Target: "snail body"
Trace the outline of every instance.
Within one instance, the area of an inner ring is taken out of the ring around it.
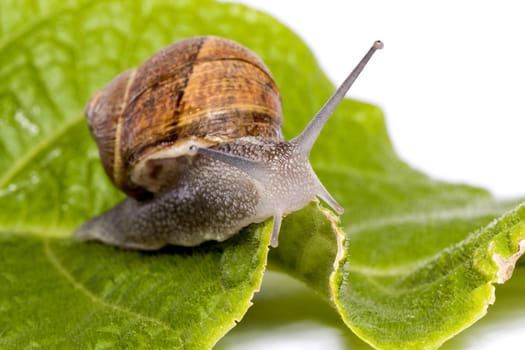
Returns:
[[[342,213],[342,209],[319,181],[308,161],[310,151],[324,124],[380,43],[376,42],[354,71],[299,136],[289,141],[282,140],[280,95],[270,72],[258,57],[235,42],[215,37],[195,37],[175,43],[156,54],[136,69],[122,73],[91,99],[86,108],[88,124],[97,143],[104,168],[114,184],[127,194],[127,198],[105,213],[86,222],[75,233],[76,238],[99,241],[126,248],[152,250],[168,245],[194,246],[210,240],[223,241],[240,231],[244,226],[274,217],[272,245],[276,247],[282,216],[302,208],[316,197],[321,197],[335,212]]]

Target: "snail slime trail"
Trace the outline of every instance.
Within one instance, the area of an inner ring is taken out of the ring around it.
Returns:
[[[154,250],[166,245],[195,246],[209,240],[222,241],[238,233],[243,227],[273,217],[272,246],[277,247],[282,216],[304,207],[317,196],[341,215],[344,210],[321,184],[309,162],[310,152],[325,123],[376,50],[384,45],[377,40],[343,83],[299,135],[287,142],[282,139],[282,118],[281,97],[270,71],[254,53],[232,41],[220,37],[204,36],[179,41],[158,52],[139,67],[122,73],[92,97],[86,108],[86,117],[93,136],[98,146],[102,163],[112,182],[128,196],[107,212],[86,222],[75,233],[75,237],[84,240],[98,240],[108,244],[131,249]]]

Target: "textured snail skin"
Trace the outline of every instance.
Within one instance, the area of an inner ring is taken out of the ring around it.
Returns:
[[[110,244],[127,248],[153,250],[169,244],[184,246],[195,246],[205,241],[214,240],[222,241],[228,238],[243,227],[249,224],[256,210],[257,202],[256,196],[257,190],[255,185],[239,170],[216,161],[197,156],[195,164],[173,184],[174,188],[147,201],[139,201],[129,196],[108,212],[87,222],[77,230],[76,236],[85,239],[95,239]]]
[[[127,248],[149,250],[158,249],[168,244],[183,246],[194,246],[210,240],[222,241],[232,236],[251,223],[260,222],[272,216],[279,222],[282,215],[299,209],[305,206],[318,194],[324,190],[311,168],[305,153],[295,143],[270,141],[260,138],[246,137],[215,147],[220,151],[230,155],[237,155],[254,162],[246,164],[248,168],[241,169],[245,164],[233,166],[205,155],[188,156],[191,165],[174,177],[173,188],[147,201],[138,201],[129,197],[108,212],[87,222],[77,230],[76,237],[83,239],[95,239],[110,244]],[[278,235],[279,227],[275,227],[274,235]],[[180,161],[175,158],[166,161]]]

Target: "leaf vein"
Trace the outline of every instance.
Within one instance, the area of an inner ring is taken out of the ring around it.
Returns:
[[[131,316],[135,318],[156,324],[169,331],[174,331],[173,327],[166,323],[161,321],[125,308],[107,302],[96,295],[84,286],[81,282],[77,281],[60,261],[53,251],[49,243],[49,240],[44,240],[43,249],[46,257],[55,270],[73,286],[73,288],[79,291],[91,300],[94,304],[98,304],[102,306]]]
[[[62,127],[55,129],[55,131],[50,133],[39,142],[26,153],[15,162],[13,166],[0,177],[0,188],[6,187],[12,179],[30,163],[34,159],[53,144],[53,141],[66,134],[70,129],[78,124],[83,118],[74,118],[62,124]]]

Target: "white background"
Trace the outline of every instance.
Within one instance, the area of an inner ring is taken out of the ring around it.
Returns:
[[[525,126],[525,11],[521,1],[370,1],[323,1],[245,0],[240,1],[273,15],[292,29],[310,46],[325,71],[335,84],[339,84],[374,41],[380,38],[385,44],[385,49],[377,53],[351,90],[349,96],[378,104],[383,108],[391,137],[399,154],[412,165],[437,178],[483,186],[502,198],[525,195],[524,130]],[[338,348],[337,334],[328,329],[318,328],[311,331],[288,332],[288,337],[269,334],[262,343],[248,342],[239,345],[238,349],[298,349],[305,350]],[[525,328],[524,321],[497,328],[464,348],[480,349],[513,348]]]
[[[294,30],[312,49],[324,70],[336,85],[342,81],[375,39],[381,39],[385,44],[385,49],[377,53],[351,90],[349,96],[377,104],[383,108],[391,137],[398,153],[412,165],[437,178],[483,186],[499,196],[512,197],[525,194],[525,161],[524,157],[525,105],[525,11],[520,1],[344,1],[325,0],[321,1],[245,0],[241,2],[271,14]]]

